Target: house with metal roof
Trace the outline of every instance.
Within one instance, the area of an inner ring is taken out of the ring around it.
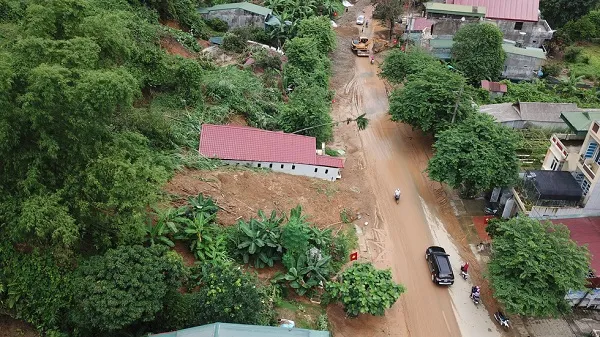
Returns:
[[[271,9],[246,2],[241,2],[239,3],[232,3],[216,5],[211,7],[198,9],[198,11],[204,19],[218,18],[228,23],[229,28],[245,27],[252,26],[266,29],[267,27],[280,25],[280,21],[273,13]]]
[[[590,109],[582,110],[578,109],[576,110],[562,112],[560,117],[566,124],[570,129],[571,133],[581,137],[586,137],[587,133],[592,122],[596,120],[600,120],[600,109]]]
[[[493,98],[502,96],[503,94],[507,92],[507,85],[503,83],[497,82],[493,82],[486,80],[482,80],[481,83],[481,88],[489,92],[491,97]]]
[[[205,325],[166,333],[152,334],[149,336],[164,337],[330,337],[329,331],[319,331],[306,329],[263,326],[224,323],[215,323],[213,324]]]
[[[435,20],[431,34],[442,37],[455,34],[462,25],[473,22],[490,22],[497,26],[502,32],[505,39],[516,41],[526,47],[540,48],[544,42],[552,39],[554,31],[550,27],[547,22],[539,17],[539,0],[446,0],[444,4],[442,0],[434,0],[425,4],[427,18]]]
[[[480,106],[479,111],[492,116],[496,121],[505,126],[517,129],[521,129],[529,127],[536,127],[559,130],[567,130],[567,125],[561,117],[562,113],[568,111],[578,111],[577,105],[572,103],[553,103],[531,102],[520,102],[516,103],[504,103],[485,105]]]
[[[340,171],[344,166],[344,160],[341,158],[323,155],[321,150],[317,150],[316,138],[301,135],[265,130],[249,127],[204,124],[201,129],[199,153],[205,157],[219,159],[229,165],[262,168],[295,175],[300,175],[334,181],[341,177]]]

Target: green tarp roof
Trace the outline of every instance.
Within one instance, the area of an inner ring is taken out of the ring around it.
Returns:
[[[210,7],[197,9],[201,14],[205,14],[214,11],[236,9],[240,9],[260,15],[266,16],[272,13],[271,9],[246,2],[242,2],[240,3],[232,3],[217,5]]]
[[[532,48],[528,47],[526,48],[518,47],[511,43],[505,43],[502,45],[504,52],[508,53],[525,56],[541,59],[546,59],[546,54],[543,49],[539,48]]]
[[[600,112],[585,112],[581,111],[579,112],[565,112],[561,113],[561,118],[573,131],[578,132],[587,133],[588,130],[591,124],[594,120],[600,120]]]
[[[171,332],[152,335],[149,336],[166,337],[281,337],[329,337],[329,332],[325,331],[319,331],[295,328],[291,329],[279,327],[249,325],[222,323],[215,323],[213,324],[200,326]]]
[[[485,7],[481,7],[465,5],[448,4],[442,3],[430,2],[426,2],[425,6],[428,13],[448,14],[453,15],[465,16],[480,17],[484,17],[486,13]]]

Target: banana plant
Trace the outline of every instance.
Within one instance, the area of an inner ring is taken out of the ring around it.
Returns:
[[[219,208],[212,198],[208,197],[204,197],[201,193],[197,196],[188,198],[189,207],[188,216],[190,218],[195,216],[200,213],[205,213],[208,215],[212,215],[216,214]]]
[[[170,247],[174,246],[173,241],[168,236],[171,234],[176,234],[178,231],[178,224],[180,224],[187,220],[183,215],[184,210],[171,208],[164,210],[156,209],[155,207],[154,211],[157,216],[156,224],[148,223],[145,228],[147,237],[146,240],[150,245],[159,244],[164,244]]]
[[[308,253],[301,254],[297,257],[291,257],[290,267],[286,274],[280,274],[274,277],[272,282],[276,283],[277,282],[287,281],[289,286],[295,290],[298,295],[303,296],[308,291],[322,282],[326,282],[329,274],[329,263],[332,257],[328,256],[320,258],[316,257],[310,257]]]
[[[321,230],[316,227],[309,227],[310,233],[309,232],[310,238],[310,244],[320,249],[328,248],[331,244],[332,240],[332,230],[330,229]]]

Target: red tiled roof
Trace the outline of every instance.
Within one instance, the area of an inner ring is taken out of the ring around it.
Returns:
[[[530,21],[537,22],[538,20],[539,0],[447,0],[446,3],[453,3],[459,5],[464,5],[484,7],[486,8],[486,18],[519,21]]]
[[[600,217],[588,217],[586,218],[580,218],[562,219],[550,220],[554,223],[561,223],[568,227],[571,233],[570,237],[580,245],[588,245],[588,248],[591,254],[591,260],[590,264],[597,274],[600,274]]]
[[[316,155],[316,139],[312,137],[265,130],[249,127],[203,124],[201,132],[199,153],[207,157],[228,160],[253,161],[303,164],[343,168],[343,160],[339,158]]]
[[[507,85],[502,83],[496,82],[491,82],[486,80],[482,80],[481,82],[481,86],[482,88],[492,92],[499,92],[506,93],[507,91]]]
[[[414,31],[422,31],[426,28],[431,28],[431,27],[434,23],[434,22],[423,17],[415,18],[412,29]]]

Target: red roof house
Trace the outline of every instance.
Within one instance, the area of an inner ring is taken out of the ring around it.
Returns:
[[[538,21],[539,0],[447,0],[448,4],[475,6],[486,8],[486,18],[493,19],[536,22]]]
[[[218,125],[204,124],[201,131],[199,151],[203,156],[225,160],[256,162],[300,164],[336,168],[344,168],[344,159],[316,154],[316,138],[294,134],[259,129],[255,128],[229,125]]]
[[[600,217],[585,217],[583,218],[555,219],[550,220],[554,223],[563,224],[570,230],[570,238],[582,246],[586,244],[591,254],[591,258],[590,262],[591,268],[595,270],[596,274],[600,274]]]

